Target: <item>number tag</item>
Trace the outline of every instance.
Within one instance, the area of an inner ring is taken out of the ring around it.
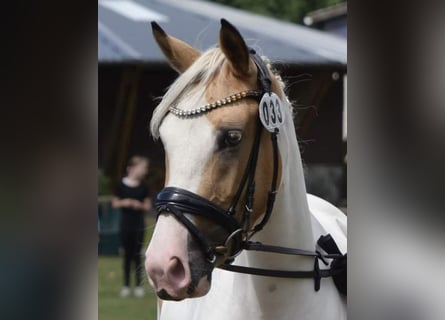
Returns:
[[[262,98],[259,105],[259,113],[260,119],[263,125],[268,131],[273,132],[277,128],[281,127],[284,122],[284,112],[282,112],[282,104],[280,98],[274,93],[269,94],[265,93]]]

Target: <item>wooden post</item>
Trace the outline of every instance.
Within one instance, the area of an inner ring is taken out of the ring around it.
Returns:
[[[126,163],[129,156],[128,151],[134,126],[134,119],[135,113],[137,106],[137,100],[139,84],[140,69],[139,68],[132,70],[130,77],[130,81],[128,91],[128,98],[126,102],[126,106],[123,121],[121,128],[121,133],[117,157],[116,170],[116,174],[115,176],[117,180],[125,174]]]
[[[128,68],[123,70],[119,91],[117,99],[110,131],[110,135],[107,140],[106,155],[106,172],[110,175],[112,188],[114,190],[120,178],[124,174],[125,166],[128,155],[128,146],[131,136],[135,111],[137,104],[137,98],[140,70],[139,68]]]

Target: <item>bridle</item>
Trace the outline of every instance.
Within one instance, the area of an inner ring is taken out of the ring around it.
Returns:
[[[317,243],[328,253],[267,245],[249,240],[254,234],[262,230],[270,218],[273,208],[277,191],[278,163],[278,148],[277,137],[279,133],[279,128],[269,129],[273,151],[273,171],[270,189],[267,199],[266,210],[261,221],[250,229],[250,221],[254,203],[255,183],[255,175],[262,132],[264,128],[259,117],[258,119],[254,140],[246,167],[237,191],[231,202],[230,208],[225,209],[198,195],[187,190],[175,187],[166,187],[156,196],[155,205],[158,214],[173,214],[178,221],[184,225],[200,245],[209,263],[214,265],[220,262],[217,267],[230,271],[257,275],[287,278],[312,278],[316,281],[314,287],[317,292],[320,287],[320,280],[325,277],[336,276],[345,271],[341,268],[335,268],[334,263],[330,263],[332,268],[320,270],[319,265],[319,260],[328,265],[327,259],[333,259],[339,261],[345,257],[341,254],[330,235],[322,236]],[[260,251],[291,255],[309,256],[314,258],[314,269],[310,271],[288,271],[256,268],[232,265],[234,258],[243,250]],[[250,55],[258,69],[258,90],[249,90],[240,92],[207,105],[193,110],[184,111],[171,106],[169,112],[180,118],[195,117],[217,108],[243,99],[256,98],[259,102],[264,95],[271,94],[271,82],[268,69],[263,60],[254,50],[250,49]],[[205,217],[224,229],[227,235],[226,239],[221,243],[213,243],[186,215],[195,215]],[[235,218],[236,210],[245,189],[245,203],[240,223]]]

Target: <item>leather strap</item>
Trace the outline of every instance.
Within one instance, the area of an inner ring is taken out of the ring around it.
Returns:
[[[249,251],[257,251],[277,253],[279,254],[294,255],[306,256],[317,257],[323,259],[327,258],[328,259],[341,257],[341,254],[323,254],[317,251],[311,251],[299,249],[285,247],[270,245],[266,245],[259,242],[254,242],[248,241],[242,248]]]
[[[319,291],[321,284],[321,278],[331,277],[341,273],[343,270],[329,269],[319,269],[319,258],[315,256],[314,261],[314,269],[310,271],[279,270],[271,269],[258,268],[224,264],[218,267],[224,270],[240,273],[247,274],[251,274],[259,276],[263,276],[285,278],[299,278],[314,279],[314,290]]]
[[[276,196],[277,190],[278,166],[278,148],[277,137],[279,132],[276,128],[275,131],[271,133],[271,137],[273,149],[273,175],[271,184],[271,188],[268,194],[268,199],[267,204],[266,211],[260,223],[259,223],[253,228],[253,232],[251,236],[259,231],[263,229],[263,228],[267,223],[271,215],[273,208]]]
[[[215,258],[215,250],[213,246],[207,241],[206,237],[202,235],[198,228],[180,211],[174,206],[167,206],[165,207],[165,211],[173,213],[178,220],[184,225],[193,236],[197,238],[198,242],[199,243],[207,258],[212,262]]]
[[[317,292],[320,288],[321,278],[331,277],[340,274],[344,270],[335,268],[325,269],[319,269],[319,259],[326,265],[329,263],[324,259],[339,259],[344,258],[341,253],[331,254],[323,254],[317,251],[313,252],[313,251],[262,244],[258,242],[246,242],[243,248],[244,250],[268,252],[291,255],[306,256],[314,257],[314,269],[310,271],[281,270],[258,268],[228,264],[224,264],[218,267],[220,268],[229,271],[247,274],[251,274],[260,276],[264,276],[284,278],[314,278],[314,288]]]
[[[187,190],[175,187],[166,187],[157,195],[155,205],[159,215],[166,205],[171,206],[176,206],[180,211],[206,217],[220,225],[230,233],[239,228],[238,223],[234,218],[227,214],[225,210],[216,205],[204,198]]]
[[[230,215],[236,215],[236,208],[238,204],[240,198],[247,183],[249,187],[252,182],[251,179],[248,184],[247,182],[252,176],[252,170],[255,170],[258,154],[261,135],[262,128],[259,119],[258,121],[254,141],[252,145],[250,154],[246,168],[243,176],[237,191],[233,199],[230,207],[228,211]],[[250,192],[247,190],[247,194]],[[254,171],[253,174],[254,177]]]
[[[278,277],[283,278],[313,278],[315,274],[313,270],[311,271],[300,271],[278,270],[266,269],[260,268],[248,267],[236,265],[229,265],[223,264],[219,268],[229,271],[247,274],[250,274],[262,276]]]
[[[269,76],[269,72],[267,67],[262,59],[256,52],[254,49],[250,48],[249,51],[250,55],[257,66],[258,70],[258,84],[261,90],[266,93],[270,93],[271,91],[271,80]]]

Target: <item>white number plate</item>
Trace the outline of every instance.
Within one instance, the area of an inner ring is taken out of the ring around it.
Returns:
[[[284,122],[284,113],[282,109],[282,103],[279,97],[274,93],[269,94],[265,93],[262,98],[259,105],[259,114],[261,121],[263,125],[268,131],[273,132],[277,128],[281,127]]]

